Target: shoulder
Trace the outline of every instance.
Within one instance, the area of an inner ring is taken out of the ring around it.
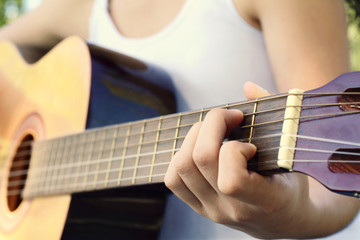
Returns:
[[[313,14],[317,17],[322,17],[325,15],[334,14],[336,15],[344,12],[344,0],[335,0],[331,1],[325,0],[313,0],[311,1],[295,0],[290,1],[286,0],[274,0],[270,1],[264,0],[233,0],[236,8],[240,15],[248,22],[255,27],[261,29],[263,24],[271,18],[280,18],[283,20],[287,20],[283,18],[288,16],[288,20],[293,19],[297,19],[307,17],[311,17]]]
[[[312,89],[320,86],[324,84],[328,81],[349,70],[349,63],[345,5],[344,0],[311,0],[306,1],[302,0],[234,0],[236,7],[245,20],[259,28],[263,33],[267,50],[277,84],[281,92],[293,88]]]
[[[71,35],[77,35],[81,37],[86,38],[88,33],[88,23],[92,8],[94,0],[75,0],[77,1],[69,0],[45,0],[39,8],[40,15],[43,20],[47,22],[47,31],[54,35],[59,37],[64,38]]]

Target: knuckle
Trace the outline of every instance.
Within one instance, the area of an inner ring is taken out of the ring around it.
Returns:
[[[266,214],[268,215],[273,214],[279,211],[280,207],[278,206],[276,201],[266,201],[266,203],[263,203],[262,208],[265,213]]]
[[[196,148],[193,153],[192,156],[195,163],[198,167],[205,168],[211,165],[211,161],[213,153],[212,154],[209,150],[205,150],[204,148]]]
[[[176,181],[173,181],[175,180],[167,175],[165,175],[164,180],[165,186],[168,188],[172,190],[176,188],[177,184]]]
[[[227,178],[225,179],[223,178],[218,180],[218,188],[221,193],[228,196],[235,197],[244,192],[245,192],[246,187],[246,183],[245,182],[241,176],[239,176],[235,179],[231,178]]]
[[[233,221],[239,224],[243,224],[252,221],[254,218],[254,214],[250,213],[250,212],[243,209],[242,211],[237,210],[233,211],[233,213],[232,217]]]
[[[173,191],[178,189],[181,184],[178,180],[176,176],[168,174],[166,174],[164,178],[164,183],[166,187]]]
[[[199,206],[198,208],[194,209],[199,215],[206,217],[208,217],[207,211],[206,210],[203,205]]]
[[[210,219],[216,223],[222,224],[226,223],[224,222],[224,218],[223,214],[214,213],[211,217],[209,217]]]
[[[178,154],[174,157],[173,162],[174,160],[174,165],[175,171],[181,175],[187,175],[188,173],[192,171],[192,163],[191,165],[190,160],[183,159],[180,154]]]
[[[225,224],[226,222],[226,217],[223,212],[222,213],[219,209],[216,211],[214,211],[214,206],[209,206],[205,207],[201,207],[203,208],[197,210],[197,213],[203,216],[208,218],[214,222],[216,223]]]
[[[239,187],[239,185],[234,183],[230,181],[220,181],[218,185],[219,191],[223,194],[229,196],[234,196],[239,192],[241,191],[241,187]]]

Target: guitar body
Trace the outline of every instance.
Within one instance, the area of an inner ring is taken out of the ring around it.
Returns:
[[[6,43],[1,43],[0,48],[1,55],[0,62],[0,109],[1,167],[0,234],[0,239],[60,239],[70,203],[70,195],[43,197],[24,200],[14,211],[10,211],[7,202],[7,187],[9,169],[18,144],[26,135],[32,135],[35,140],[55,137],[84,130],[86,121],[90,88],[90,60],[88,50],[82,40],[75,38],[71,38],[63,42],[38,62],[32,65],[26,64],[13,45]],[[68,55],[77,56],[72,58]]]
[[[0,239],[77,239],[82,236],[88,239],[130,237],[139,237],[156,238],[161,225],[166,193],[163,184],[137,188],[125,188],[99,191],[96,189],[72,195],[65,193],[39,195],[22,199],[18,192],[12,197],[12,192],[22,191],[24,187],[19,188],[11,186],[10,182],[26,181],[13,176],[9,173],[50,166],[49,162],[45,164],[34,157],[21,157],[21,150],[28,141],[40,142],[81,132],[88,128],[102,127],[106,125],[143,119],[171,113],[175,111],[175,103],[173,93],[160,85],[170,79],[164,72],[130,57],[88,44],[78,37],[71,37],[66,39],[33,64],[26,63],[14,45],[6,42],[0,44],[0,182]],[[50,161],[57,156],[65,156],[64,150],[50,151],[43,156]],[[19,168],[14,165],[30,160],[30,165],[25,168]],[[72,163],[84,160],[84,156],[76,155]],[[50,186],[54,184],[49,181],[40,184]],[[151,77],[143,76],[146,71],[151,72]],[[73,141],[69,146],[76,145]]]

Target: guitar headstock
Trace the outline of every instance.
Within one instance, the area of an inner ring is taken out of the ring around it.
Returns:
[[[333,81],[322,87],[311,91],[305,92],[303,100],[296,145],[293,165],[292,170],[305,173],[313,177],[333,191],[360,198],[360,72],[354,72],[341,75]]]

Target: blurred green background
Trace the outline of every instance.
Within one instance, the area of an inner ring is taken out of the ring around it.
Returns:
[[[37,6],[42,0],[0,0],[0,26],[1,26],[12,21],[24,12],[28,10]],[[355,13],[352,8],[347,5],[347,11],[349,20],[348,29],[348,34],[350,45],[350,50],[352,69],[354,71],[360,71],[360,18],[354,20]],[[351,2],[355,2],[358,0],[354,0]]]

